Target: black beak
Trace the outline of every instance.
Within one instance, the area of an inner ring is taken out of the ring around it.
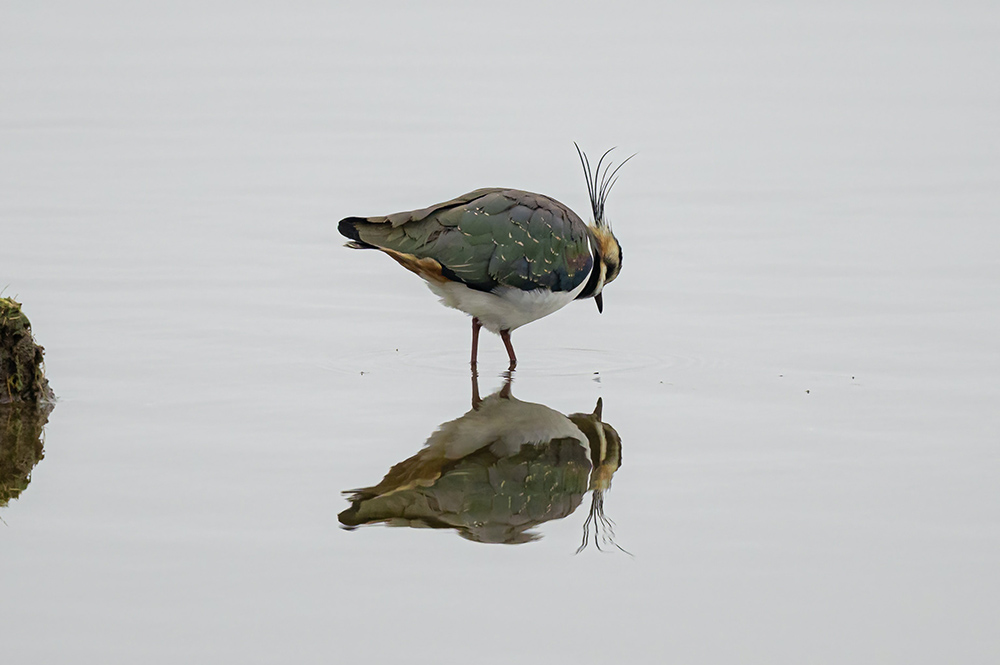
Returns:
[[[603,297],[601,293],[598,293],[595,297],[595,299],[599,313],[603,313]]]

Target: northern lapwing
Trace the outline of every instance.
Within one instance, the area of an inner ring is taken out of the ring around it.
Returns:
[[[602,289],[619,275],[622,263],[622,249],[606,217],[605,206],[619,170],[630,157],[614,168],[606,151],[593,170],[586,155],[576,146],[586,178],[594,223],[588,226],[570,208],[550,197],[516,189],[484,188],[423,209],[373,217],[348,217],[339,222],[339,232],[350,239],[348,248],[380,250],[422,278],[445,305],[472,315],[472,366],[477,364],[478,339],[481,326],[501,336],[513,370],[517,361],[510,337],[511,331],[554,312],[576,299],[594,298],[599,312],[603,311]]]

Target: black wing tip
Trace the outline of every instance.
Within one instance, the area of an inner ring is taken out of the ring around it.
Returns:
[[[341,512],[338,516],[338,521],[342,524],[344,528],[353,529],[365,523],[365,521],[359,518],[360,506],[355,504]]]
[[[357,217],[348,217],[341,220],[338,224],[338,231],[344,236],[352,240],[359,242],[363,242],[360,237],[360,234],[356,225],[357,223],[367,221],[363,218]]]
[[[358,224],[367,222],[366,218],[356,217],[349,217],[341,220],[338,224],[338,231],[344,236],[352,241],[345,244],[348,247],[354,249],[377,249],[377,247],[361,239]]]

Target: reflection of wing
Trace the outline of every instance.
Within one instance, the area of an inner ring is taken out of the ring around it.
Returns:
[[[512,397],[502,397],[497,393],[486,398],[474,409],[457,419],[443,424],[431,436],[422,450],[410,458],[393,466],[385,477],[378,485],[353,491],[354,495],[367,497],[433,483],[439,477],[444,467],[487,446],[498,458],[517,454],[525,444],[544,443],[557,438],[571,438],[586,446],[587,439],[576,425],[564,415],[541,404],[523,402]]]
[[[566,206],[546,196],[510,189],[488,188],[474,191],[452,200],[420,210],[366,218],[353,217],[341,220],[340,232],[363,245],[390,250],[421,259],[432,259],[441,265],[443,276],[480,291],[491,291],[498,286],[507,286],[525,290],[544,288],[554,291],[571,291],[582,283],[589,275],[593,260],[589,242],[590,232],[582,220]]]
[[[395,525],[455,528],[463,537],[480,542],[507,543],[529,542],[537,537],[527,531],[540,523],[568,516],[579,506],[587,490],[591,466],[584,449],[576,438],[560,438],[533,445],[525,444],[517,454],[499,457],[487,446],[462,459],[444,465],[436,481],[428,485],[413,485],[377,495],[354,495],[351,507],[340,514],[339,519],[345,525],[354,526],[366,523],[385,522]]]
[[[476,409],[441,426],[418,454],[394,466],[378,485],[353,491],[351,507],[340,514],[340,521],[349,527],[377,521],[400,525],[456,528],[465,538],[485,542],[525,542],[535,537],[526,531],[539,523],[567,516],[578,507],[587,488],[591,467],[588,440],[570,419],[543,405],[523,402],[497,393],[483,400]]]

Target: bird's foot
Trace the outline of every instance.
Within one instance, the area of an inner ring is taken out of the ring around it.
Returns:
[[[472,340],[471,359],[470,364],[473,372],[475,372],[477,367],[478,346],[479,334],[482,325],[478,318],[473,317],[472,322]]]
[[[510,337],[510,330],[501,330],[500,335],[508,354],[510,362],[508,371],[513,371],[516,367],[517,361]]]

